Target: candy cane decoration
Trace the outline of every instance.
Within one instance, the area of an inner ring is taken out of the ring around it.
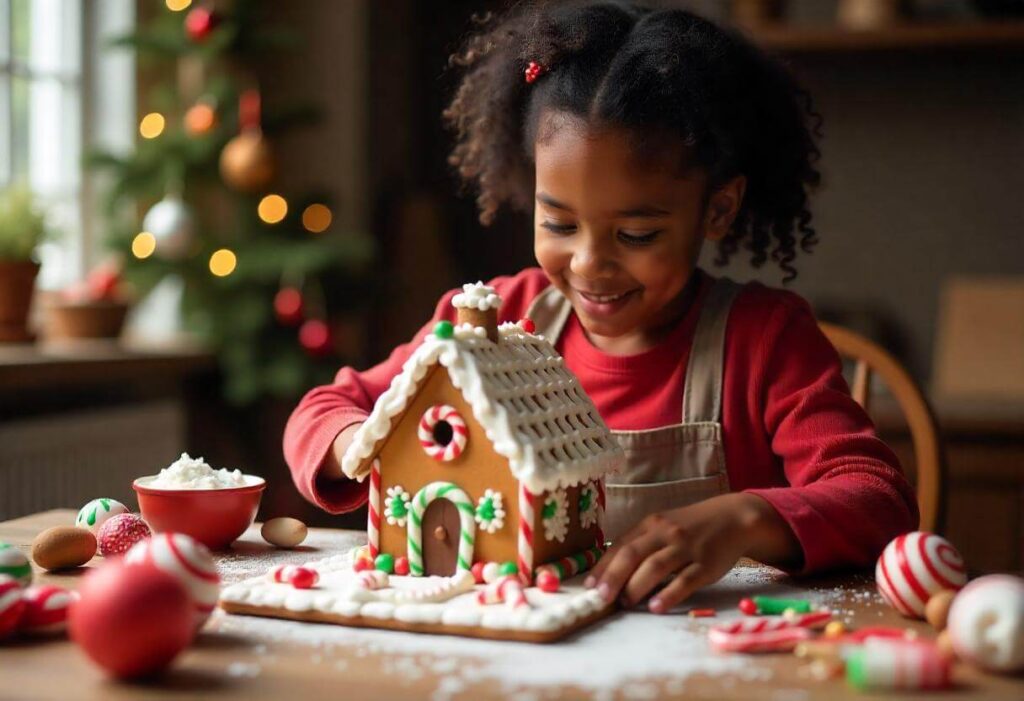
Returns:
[[[358,573],[357,578],[357,583],[361,589],[370,590],[378,590],[389,586],[389,574],[380,570],[367,570]]]
[[[379,552],[380,506],[381,476],[380,459],[373,459],[371,470],[371,477],[369,493],[368,526],[368,542],[370,557],[375,560]]]
[[[537,572],[546,571],[553,572],[562,581],[577,574],[587,571],[595,565],[603,553],[603,549],[595,545],[586,550],[561,559],[557,561],[543,565],[537,568]]]
[[[731,623],[717,626],[713,629],[725,634],[738,634],[759,633],[794,628],[820,628],[832,619],[831,611],[817,611],[809,614],[799,614],[793,617],[781,616],[773,616],[755,617],[740,619]]]
[[[708,631],[708,641],[712,648],[721,652],[732,652],[749,653],[791,651],[799,643],[811,638],[814,634],[807,628],[794,627],[746,633],[744,632],[730,633],[716,626]]]
[[[533,528],[535,517],[534,501],[535,497],[524,484],[520,482],[519,499],[519,509],[520,517],[518,541],[518,566],[520,580],[524,586],[531,586],[533,574]]]
[[[422,519],[427,507],[437,498],[446,498],[458,508],[460,520],[460,534],[456,570],[470,572],[473,557],[475,533],[474,505],[465,492],[453,483],[437,481],[428,484],[418,491],[412,502],[407,529],[407,545],[410,574],[421,577],[424,573],[422,549]]]
[[[425,411],[418,425],[418,437],[423,448],[427,455],[437,460],[447,462],[453,460],[461,455],[465,448],[467,442],[468,432],[465,422],[454,407],[447,405],[433,405]],[[447,423],[451,427],[452,433],[451,440],[445,445],[439,444],[434,433],[435,427],[442,421]]]
[[[603,553],[605,546],[605,541],[603,528],[604,522],[606,497],[605,490],[605,484],[603,479],[596,480],[598,493],[598,509],[596,535],[596,545]]]

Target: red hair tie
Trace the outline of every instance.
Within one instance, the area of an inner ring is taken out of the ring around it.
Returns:
[[[546,68],[542,65],[534,61],[530,61],[524,72],[525,80],[527,84],[532,84],[539,77],[546,72]]]

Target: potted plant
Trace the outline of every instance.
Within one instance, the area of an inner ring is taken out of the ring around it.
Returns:
[[[28,315],[39,265],[33,258],[34,249],[47,233],[44,215],[36,208],[31,192],[26,187],[19,186],[0,191],[0,342],[23,342],[33,340],[27,326]]]
[[[47,341],[82,339],[117,339],[121,334],[129,307],[128,294],[121,276],[120,264],[113,262],[107,262],[93,269],[84,280],[63,290],[47,307],[45,331]]]

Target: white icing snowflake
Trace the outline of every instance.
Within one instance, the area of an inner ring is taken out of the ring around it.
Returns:
[[[404,527],[408,516],[410,496],[401,486],[396,485],[387,489],[387,496],[385,500],[385,505],[384,514],[388,523],[394,525]]]
[[[494,490],[486,489],[484,495],[478,500],[478,504],[475,510],[474,518],[483,530],[492,534],[503,527],[505,514],[502,495]]]
[[[579,497],[579,512],[580,524],[582,528],[588,528],[597,523],[598,517],[598,490],[595,483],[590,482],[581,489]]]
[[[568,529],[567,496],[562,488],[549,493],[544,503],[542,513],[545,536],[548,541],[555,540],[560,542],[564,541]]]

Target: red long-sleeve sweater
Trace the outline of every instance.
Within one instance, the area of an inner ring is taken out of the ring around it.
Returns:
[[[728,320],[725,344],[723,403],[723,432],[728,478],[732,491],[749,491],[767,500],[791,527],[803,550],[802,573],[841,567],[872,565],[890,539],[917,526],[917,501],[891,450],[876,437],[871,421],[850,396],[836,352],[820,331],[807,303],[796,294],[751,283],[737,296]],[[591,345],[575,315],[571,315],[556,346],[612,430],[645,429],[680,423],[686,365],[698,317],[713,278],[699,270],[700,286],[696,301],[667,339],[648,351],[632,356],[610,356]],[[319,478],[319,471],[336,435],[348,426],[363,420],[412,352],[439,319],[455,320],[451,291],[442,298],[433,317],[410,342],[395,349],[387,360],[363,372],[343,367],[332,385],[317,387],[306,394],[291,416],[284,434],[284,452],[297,488],[306,498],[332,514],[353,510],[367,501],[367,483]],[[540,269],[528,269],[515,276],[490,281],[504,300],[499,321],[518,320],[549,281]]]

